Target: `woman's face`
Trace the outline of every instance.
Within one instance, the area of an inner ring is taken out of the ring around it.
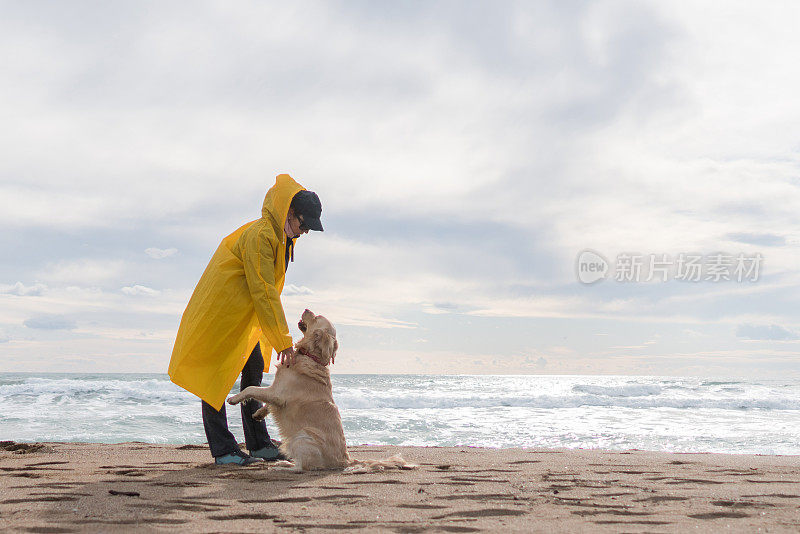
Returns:
[[[294,214],[293,208],[290,208],[287,217],[286,227],[289,237],[294,238],[304,234],[308,233],[309,229],[302,227],[302,219]]]

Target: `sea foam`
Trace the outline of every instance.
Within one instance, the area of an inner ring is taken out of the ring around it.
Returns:
[[[800,385],[792,381],[723,380],[688,378],[578,376],[493,376],[333,375],[334,397],[339,407],[349,443],[444,446],[473,445],[500,447],[567,447],[634,448],[666,451],[800,454]],[[84,441],[105,442],[140,441],[159,443],[204,443],[199,399],[171,383],[165,375],[53,375],[0,374],[0,433],[4,439],[23,441]],[[241,421],[237,408],[228,407],[231,429],[241,438]],[[265,375],[265,386],[272,380],[271,375]]]

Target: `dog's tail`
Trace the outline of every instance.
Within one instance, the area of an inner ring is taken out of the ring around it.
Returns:
[[[348,467],[344,469],[344,473],[360,473],[380,471],[387,469],[409,470],[418,468],[420,466],[406,462],[400,455],[395,455],[390,457],[378,460],[359,460],[351,459]]]

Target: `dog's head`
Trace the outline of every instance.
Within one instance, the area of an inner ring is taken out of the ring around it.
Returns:
[[[323,365],[327,365],[334,362],[335,356],[338,349],[338,342],[336,339],[336,331],[332,324],[324,317],[320,315],[316,315],[307,308],[301,316],[301,320],[297,323],[299,328],[305,336],[296,344],[298,349],[303,348],[309,353],[318,358]]]

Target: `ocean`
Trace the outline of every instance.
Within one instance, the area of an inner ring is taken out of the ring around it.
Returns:
[[[370,375],[333,375],[334,397],[341,413],[348,444],[389,444],[393,445],[569,448],[800,455],[800,385],[799,381],[627,376],[530,376]],[[199,399],[171,383],[165,374],[40,374],[0,373],[0,440],[117,443],[131,441],[178,444],[200,444],[205,442]],[[243,441],[239,408],[228,406],[229,424],[237,439]],[[268,418],[268,430],[278,439],[277,430]],[[265,375],[266,386],[273,375]]]

